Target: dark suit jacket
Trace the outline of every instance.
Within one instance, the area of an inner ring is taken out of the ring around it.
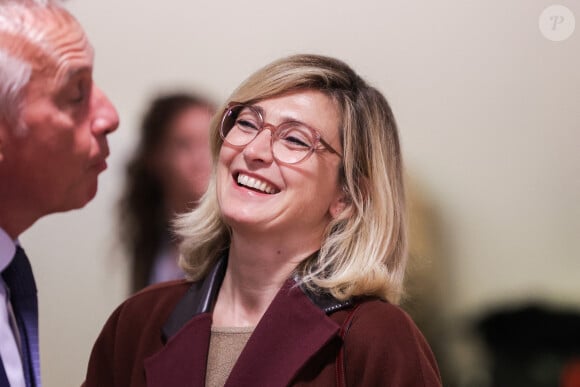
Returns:
[[[435,387],[441,385],[438,369],[430,348],[410,318],[396,306],[377,300],[366,300],[355,303],[338,301],[327,295],[315,295],[304,291],[290,279],[281,289],[264,315],[244,348],[227,381],[225,386],[333,386],[336,382],[336,358],[342,345],[347,386]],[[124,302],[109,318],[93,348],[84,387],[204,386],[212,318],[211,311],[225,271],[226,262],[222,259],[205,280],[195,283],[176,281],[150,287]],[[343,343],[340,333],[341,326],[355,305],[357,305]]]

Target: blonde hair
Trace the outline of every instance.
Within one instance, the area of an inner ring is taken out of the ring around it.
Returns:
[[[320,91],[333,100],[339,109],[343,159],[340,174],[347,205],[345,211],[329,223],[319,252],[304,260],[295,270],[300,284],[312,290],[324,290],[341,300],[359,296],[375,296],[398,304],[403,291],[403,281],[407,258],[407,241],[402,163],[397,127],[389,105],[381,93],[369,85],[343,62],[333,58],[315,55],[296,55],[277,60],[254,73],[232,93],[223,108],[231,101],[250,103],[305,89]],[[215,172],[197,209],[177,220],[176,228],[183,241],[181,247],[181,265],[191,280],[198,280],[204,277],[213,263],[228,250],[231,232],[221,218],[217,200]],[[217,114],[213,119],[211,127],[211,141],[214,171],[222,141],[219,134],[221,114]]]

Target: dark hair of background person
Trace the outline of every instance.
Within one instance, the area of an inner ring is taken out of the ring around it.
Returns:
[[[158,96],[152,103],[142,119],[139,144],[126,169],[126,181],[124,191],[119,202],[119,210],[120,240],[130,260],[130,290],[134,292],[148,285],[155,259],[161,248],[164,238],[173,238],[170,232],[169,220],[164,205],[165,200],[163,185],[151,166],[151,160],[154,155],[169,133],[172,124],[176,117],[187,109],[195,107],[207,107],[213,110],[213,104],[207,99],[197,95],[185,93]]]

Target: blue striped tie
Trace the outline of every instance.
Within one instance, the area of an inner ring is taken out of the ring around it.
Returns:
[[[5,282],[10,291],[10,301],[12,305],[20,333],[22,350],[22,359],[27,387],[41,387],[40,374],[40,367],[38,337],[38,315],[37,290],[30,263],[23,249],[17,245],[15,256],[11,263],[2,273]]]

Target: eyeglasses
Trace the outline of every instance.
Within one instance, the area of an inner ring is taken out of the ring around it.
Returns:
[[[316,150],[321,150],[325,149],[341,157],[343,156],[322,139],[317,131],[298,121],[288,121],[276,126],[264,123],[262,114],[258,108],[251,105],[232,103],[225,111],[221,121],[220,134],[221,138],[230,145],[237,147],[244,147],[257,137],[265,129],[269,129],[271,133],[271,148],[274,159],[284,164],[296,164],[306,159]],[[324,148],[318,148],[319,143]]]

